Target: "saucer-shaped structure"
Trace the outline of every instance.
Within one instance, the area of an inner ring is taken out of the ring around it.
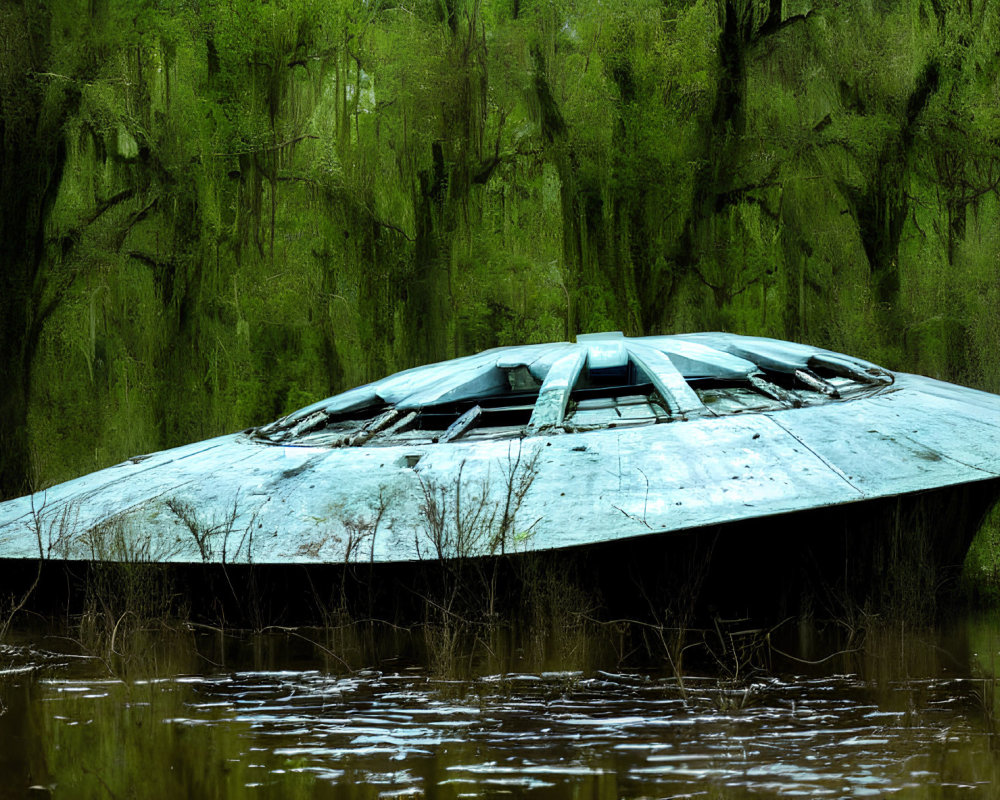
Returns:
[[[1000,477],[1000,397],[918,376],[893,373],[865,361],[810,346],[769,339],[714,333],[631,338],[613,333],[579,336],[576,342],[504,348],[409,370],[329,398],[262,427],[144,456],[0,505],[0,559],[146,559],[155,561],[277,564],[414,561],[575,547],[857,502]]]

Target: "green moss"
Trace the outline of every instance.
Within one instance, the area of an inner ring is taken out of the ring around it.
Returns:
[[[991,605],[1000,604],[1000,502],[992,508],[985,518],[972,544],[965,562],[963,578],[970,589],[979,598]]]
[[[260,423],[328,394],[409,366],[503,344],[561,339],[581,331],[621,329],[633,334],[712,328],[798,339],[995,391],[1000,388],[997,264],[1000,258],[994,129],[997,20],[955,8],[940,20],[904,0],[875,9],[823,7],[770,20],[760,5],[731,36],[719,12],[744,14],[740,4],[633,2],[576,7],[523,5],[516,19],[505,3],[462,4],[449,24],[430,3],[405,12],[341,0],[217,3],[92,4],[62,0],[2,17],[11,42],[32,30],[39,47],[4,54],[5,130],[21,132],[5,138],[4,285],[0,287],[1,438],[31,443],[32,461],[12,450],[3,467],[4,493],[58,481],[136,454]]]

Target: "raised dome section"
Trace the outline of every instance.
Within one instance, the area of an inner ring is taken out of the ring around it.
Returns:
[[[770,411],[853,399],[883,390],[894,382],[891,373],[873,364],[819,348],[772,339],[712,333],[632,338],[613,332],[578,336],[577,341],[503,348],[408,370],[316,403],[253,431],[258,440],[286,445],[331,446],[335,447],[408,443],[434,444],[460,439],[509,438],[563,431],[572,432],[679,421],[695,417]]]

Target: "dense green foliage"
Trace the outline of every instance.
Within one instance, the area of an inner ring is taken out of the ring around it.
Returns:
[[[994,0],[683,0],[6,0],[0,15],[0,496],[66,478],[132,455],[267,421],[304,403],[395,370],[496,345],[567,338],[581,331],[617,329],[636,334],[710,328],[810,341],[903,368],[1000,391],[1000,5]]]

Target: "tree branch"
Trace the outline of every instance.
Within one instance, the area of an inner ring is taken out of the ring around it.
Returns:
[[[759,43],[764,39],[773,35],[795,24],[806,21],[812,12],[811,8],[810,10],[804,13],[791,16],[784,19],[780,19],[780,15],[770,14],[754,36],[751,44],[755,45]]]
[[[134,214],[128,223],[116,237],[116,243],[115,250],[120,251],[128,235],[134,227],[149,216],[149,215],[158,204],[160,196],[156,196],[142,209]]]
[[[134,188],[130,188],[121,191],[111,197],[100,203],[90,217],[86,218],[83,224],[78,228],[81,230],[94,222],[113,207],[135,196],[138,191]]]
[[[166,268],[170,266],[170,262],[165,262],[158,260],[153,257],[138,251],[130,251],[125,254],[127,258],[132,258],[158,270]]]
[[[392,223],[383,220],[377,217],[369,210],[369,213],[373,222],[377,225],[399,233],[403,238],[412,243],[416,240],[411,237],[400,227]]]

